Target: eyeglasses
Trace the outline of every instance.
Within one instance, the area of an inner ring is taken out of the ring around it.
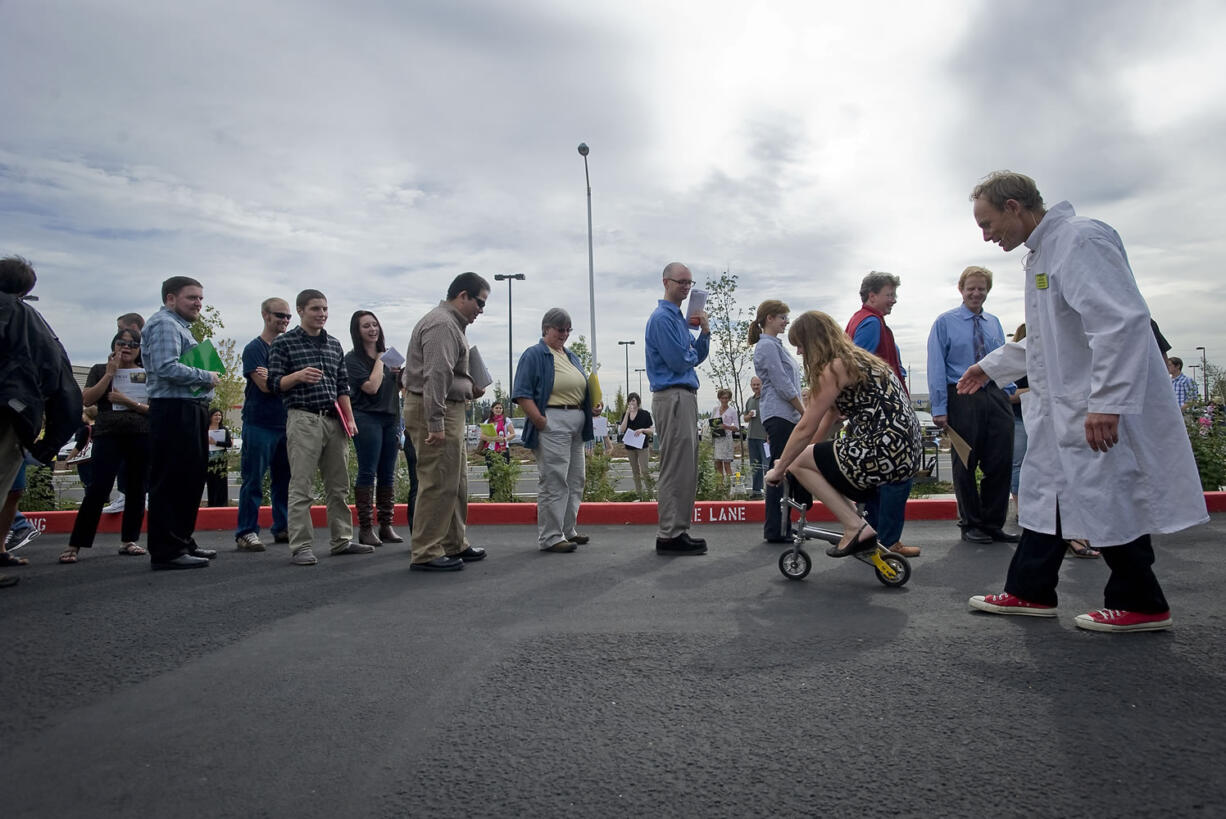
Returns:
[[[671,278],[666,278],[667,281],[673,282],[683,287],[692,287],[694,283],[693,279],[689,280],[682,280]]]
[[[569,334],[573,331],[571,327],[553,327],[554,330],[561,334]]]
[[[130,349],[139,349],[140,345],[138,342],[131,341],[125,340],[115,341],[115,346]]]
[[[290,313],[271,311],[269,314],[279,319],[286,320],[292,319],[292,315]]]
[[[478,297],[469,296],[477,305],[479,309],[483,311],[486,305],[486,300]]]

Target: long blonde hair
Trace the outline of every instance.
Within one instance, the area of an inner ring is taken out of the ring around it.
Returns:
[[[850,381],[848,386],[854,386],[865,380],[865,369],[880,375],[888,374],[891,370],[885,361],[856,346],[848,335],[835,322],[829,315],[820,311],[812,310],[804,313],[792,321],[787,340],[801,351],[804,362],[806,378],[812,389],[816,390],[822,371],[836,359],[842,361]]]
[[[771,316],[788,314],[790,310],[787,304],[779,300],[765,300],[758,307],[754,321],[749,325],[747,340],[750,346],[756,345],[764,330],[765,321]]]

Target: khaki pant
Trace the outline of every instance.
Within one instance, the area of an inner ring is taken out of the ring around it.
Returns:
[[[547,409],[547,427],[539,435],[536,453],[538,473],[538,543],[543,550],[576,534],[577,515],[583,495],[585,480],[585,456],[582,436],[585,417],[585,410],[556,409]]]
[[[643,487],[650,475],[649,471],[650,443],[646,442],[642,449],[627,448],[627,453],[636,490],[640,495],[643,491]]]
[[[316,468],[321,472],[326,497],[331,549],[335,551],[345,548],[352,538],[352,512],[347,503],[349,480],[347,469],[347,457],[350,444],[346,433],[338,419],[291,408],[287,414],[286,439],[290,473],[288,492],[288,523],[289,547],[292,554],[313,544],[313,528],[311,508],[314,499],[313,484]]]
[[[695,393],[683,388],[670,388],[653,392],[651,413],[658,436],[659,454],[659,470],[657,486],[659,527],[657,538],[671,539],[690,529],[697,486],[698,460],[697,402]]]
[[[448,555],[455,555],[467,548],[466,526],[468,489],[465,444],[465,401],[447,401],[444,425],[445,439],[441,443],[426,445],[425,440],[428,435],[427,420],[421,395],[406,391],[405,398],[405,427],[417,455],[418,494],[413,516],[411,546],[412,562],[420,563]]]

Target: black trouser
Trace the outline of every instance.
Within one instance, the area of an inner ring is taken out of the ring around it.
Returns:
[[[1151,567],[1155,559],[1150,536],[1145,535],[1126,544],[1101,548],[1101,553],[1111,572],[1104,590],[1104,608],[1146,613],[1163,613],[1170,609]],[[1067,547],[1062,537],[1059,516],[1057,512],[1056,534],[1050,535],[1024,529],[1010,565],[1004,590],[1026,601],[1043,605],[1057,606],[1056,588],[1063,558]]]
[[[225,507],[229,505],[228,488],[228,456],[224,454],[215,458],[210,458],[206,473],[207,507]]]
[[[150,435],[142,433],[110,433],[94,437],[91,458],[93,474],[77,514],[68,544],[76,548],[92,548],[102,510],[116,477],[126,475],[125,485],[132,488],[132,495],[128,498],[122,513],[121,538],[122,542],[135,542],[139,539],[145,511],[144,500],[145,484],[150,455]]]
[[[954,385],[948,385],[947,423],[971,448],[969,462],[964,465],[955,453],[952,458],[953,482],[959,508],[960,524],[963,528],[998,529],[1002,527],[1007,515],[1011,479],[1014,417],[1006,394],[992,383],[971,395],[958,395]],[[975,475],[978,466],[984,477],[977,487]]]
[[[186,553],[194,547],[193,534],[204,487],[208,456],[207,432],[209,411],[207,402],[193,399],[156,398],[149,400],[152,449],[148,509],[148,549],[153,562],[169,561]]]
[[[773,486],[768,483],[765,488],[765,511],[764,538],[768,540],[792,536],[792,524],[789,511],[786,528],[783,525],[783,518],[780,507],[783,490],[782,484]],[[770,452],[768,470],[783,452],[789,438],[796,425],[787,419],[778,417],[764,419],[763,424],[767,433]],[[787,479],[791,497],[799,503],[812,504],[812,498],[808,491],[789,475]]]
[[[418,492],[417,454],[406,429],[404,433],[404,444],[403,448],[409,479],[409,493],[407,503],[407,519],[410,532],[413,525],[415,504]]]

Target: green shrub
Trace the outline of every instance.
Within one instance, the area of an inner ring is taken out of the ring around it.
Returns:
[[[1211,425],[1201,425],[1199,416],[1191,414],[1184,416],[1203,491],[1218,491],[1221,486],[1226,485],[1226,424],[1219,418]]]
[[[52,478],[52,471],[50,467],[42,466],[26,466],[26,473],[27,487],[19,502],[18,509],[25,512],[56,510],[59,505],[57,495]]]
[[[515,490],[521,469],[520,462],[514,459],[507,461],[500,455],[493,455],[487,459],[487,478],[490,489],[490,499],[494,502],[515,502],[520,499],[515,495]]]
[[[583,501],[599,502],[610,501],[617,495],[611,479],[611,469],[612,459],[611,455],[595,450],[586,456],[586,469]]]

